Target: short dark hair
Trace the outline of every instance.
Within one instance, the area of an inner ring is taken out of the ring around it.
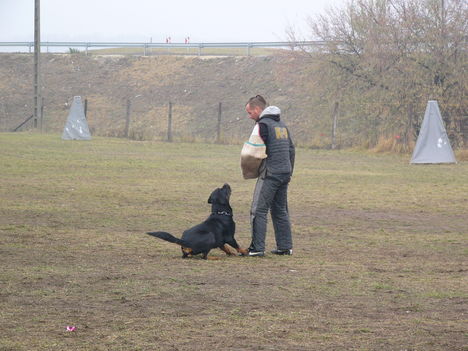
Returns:
[[[259,107],[264,110],[267,105],[267,103],[265,99],[260,95],[256,95],[256,96],[250,98],[247,103],[246,105],[248,105],[253,108],[258,106]]]

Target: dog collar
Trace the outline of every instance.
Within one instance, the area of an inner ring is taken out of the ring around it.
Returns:
[[[232,216],[232,213],[230,213],[226,211],[216,211],[218,212],[213,212],[213,214],[222,215],[228,216]]]

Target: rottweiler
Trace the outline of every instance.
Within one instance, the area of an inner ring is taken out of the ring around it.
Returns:
[[[233,255],[227,244],[235,249],[239,254],[246,255],[249,251],[240,247],[234,238],[235,230],[235,223],[233,219],[233,212],[229,202],[231,193],[231,188],[228,184],[224,184],[223,187],[215,189],[209,197],[208,202],[211,206],[211,213],[205,221],[195,226],[184,231],[180,239],[166,232],[146,232],[150,235],[181,246],[183,258],[191,257],[195,255],[201,254],[203,259],[208,259],[208,254],[211,249],[218,248],[222,250],[228,255]]]

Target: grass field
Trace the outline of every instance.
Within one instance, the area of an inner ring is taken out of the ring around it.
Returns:
[[[241,146],[147,142],[134,142],[123,139],[96,138],[88,142],[62,141],[58,135],[0,134],[0,350],[397,350],[467,350],[467,304],[468,162],[451,165],[409,166],[407,155],[382,155],[353,151],[323,151],[298,149],[295,174],[290,187],[290,208],[293,225],[294,256],[257,258],[227,257],[219,249],[211,252],[222,260],[208,261],[197,258],[182,260],[179,247],[145,235],[147,230],[166,230],[178,236],[184,229],[204,220],[209,213],[208,196],[213,189],[227,182],[234,188],[231,200],[237,225],[237,239],[244,247],[249,244],[249,207],[255,181],[242,181],[238,163]],[[270,222],[267,244],[269,249],[275,248]],[[76,326],[75,332],[66,331],[66,326]]]

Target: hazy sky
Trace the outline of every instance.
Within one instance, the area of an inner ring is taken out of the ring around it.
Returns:
[[[192,42],[279,41],[287,40],[285,32],[287,27],[292,25],[306,37],[307,33],[306,18],[325,11],[330,6],[342,7],[347,0],[232,0],[228,1],[202,0],[171,0],[165,1],[145,0],[41,0],[41,41],[119,41],[164,42],[166,37],[171,37],[173,42],[184,42],[185,37],[189,36]],[[34,0],[0,0],[0,41],[32,41],[34,37]]]

